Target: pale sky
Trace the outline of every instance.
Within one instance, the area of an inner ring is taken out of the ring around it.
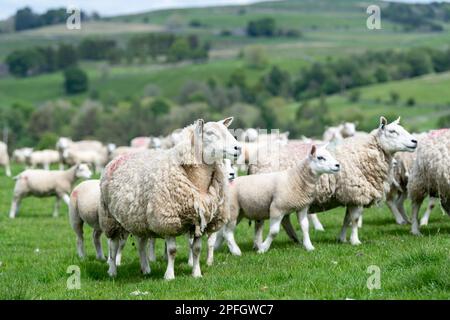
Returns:
[[[175,8],[203,6],[229,5],[234,4],[248,4],[260,1],[257,0],[144,0],[81,0],[4,0],[0,0],[0,20],[11,16],[20,8],[27,6],[31,7],[35,12],[42,13],[50,8],[67,7],[78,7],[89,12],[96,11],[105,16],[128,14],[160,9]]]
[[[20,8],[27,6],[31,7],[36,12],[41,13],[51,8],[66,7],[73,6],[78,7],[89,12],[96,11],[105,16],[134,13],[160,9],[203,6],[229,5],[234,4],[248,4],[260,1],[257,0],[125,0],[36,0],[0,0],[0,19],[4,19],[12,15]],[[434,0],[395,0],[405,2],[419,2],[424,3],[431,2]],[[443,1],[450,2],[450,0],[441,0]]]

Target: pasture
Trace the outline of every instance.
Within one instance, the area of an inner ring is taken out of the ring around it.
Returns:
[[[450,259],[450,218],[442,215],[439,207],[435,208],[428,226],[421,229],[423,237],[415,237],[410,234],[410,226],[396,225],[392,216],[383,203],[365,211],[363,228],[360,232],[361,246],[337,243],[336,238],[343,220],[344,210],[340,208],[318,215],[325,227],[325,232],[311,232],[311,239],[317,250],[308,253],[302,246],[291,243],[283,230],[268,252],[261,255],[252,250],[253,227],[245,219],[237,228],[236,239],[243,252],[241,257],[233,257],[225,247],[216,252],[214,266],[207,267],[205,261],[206,242],[204,242],[201,261],[203,278],[195,279],[190,276],[191,270],[187,263],[187,241],[183,236],[177,239],[178,252],[175,267],[176,279],[169,282],[163,280],[166,263],[163,257],[163,240],[157,241],[157,262],[151,264],[152,274],[148,276],[141,275],[136,247],[133,238],[129,239],[125,248],[122,262],[116,279],[109,279],[106,263],[95,260],[90,228],[85,225],[86,259],[80,260],[76,254],[75,245],[75,235],[69,225],[66,206],[62,205],[61,215],[57,218],[52,217],[54,199],[27,198],[23,202],[18,217],[13,220],[7,218],[14,184],[0,169],[0,299],[448,299],[450,295],[450,277],[448,270]],[[65,272],[70,265],[79,265],[81,272],[81,290],[68,290],[65,285],[70,274]],[[381,289],[369,290],[366,285],[369,274],[366,269],[372,265],[378,266],[381,271]],[[13,165],[13,173],[18,174],[23,168]],[[298,224],[295,218],[291,217],[298,231]],[[106,241],[103,237],[103,244],[106,251]]]

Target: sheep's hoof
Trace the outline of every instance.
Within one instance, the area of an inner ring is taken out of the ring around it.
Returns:
[[[106,260],[105,256],[97,256],[97,258],[96,256],[97,260],[103,261],[107,261]]]
[[[315,247],[311,245],[304,245],[305,249],[309,252],[315,250]]]
[[[410,232],[415,236],[422,236],[421,232],[418,230],[414,230]]]
[[[356,245],[361,245],[362,244],[361,241],[357,240],[351,240],[350,243],[351,241],[351,245],[358,246]]]
[[[202,278],[202,275],[200,271],[196,272],[193,272],[192,276],[195,278]]]
[[[209,266],[212,266],[213,264],[213,259],[208,259],[206,263],[208,267]]]
[[[426,220],[422,221],[421,219],[420,224],[420,226],[427,226],[428,225],[428,221],[424,221]]]
[[[144,275],[148,275],[152,272],[151,271],[150,267],[145,267],[147,268],[141,269],[142,274]]]
[[[175,275],[172,273],[165,273],[164,278],[164,279],[168,281],[173,280],[175,279]]]
[[[318,226],[314,228],[316,232],[317,231],[324,232],[325,230],[323,226]]]
[[[112,269],[108,270],[108,273],[110,277],[116,277],[117,275],[117,270],[110,270]]]
[[[340,237],[342,238],[338,238],[338,241],[341,243],[346,243],[347,241],[347,239],[345,238]]]
[[[258,249],[257,253],[262,254],[268,251],[268,248],[266,248],[262,247]]]

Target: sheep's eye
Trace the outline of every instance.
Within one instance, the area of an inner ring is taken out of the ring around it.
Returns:
[[[326,159],[325,158],[321,156],[318,156],[317,159],[322,161]]]

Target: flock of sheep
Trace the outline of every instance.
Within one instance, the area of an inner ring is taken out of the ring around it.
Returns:
[[[163,138],[139,137],[132,140],[130,146],[117,147],[96,141],[73,141],[67,138],[59,138],[55,150],[34,151],[28,148],[14,150],[13,160],[31,167],[14,178],[16,182],[10,212],[10,218],[16,217],[22,198],[29,196],[56,196],[54,215],[57,216],[61,198],[69,207],[70,222],[77,239],[77,252],[81,258],[85,256],[83,232],[84,222],[93,228],[93,241],[98,259],[105,260],[100,240],[103,232],[108,240],[108,272],[110,276],[116,276],[122,250],[130,234],[137,240],[141,271],[145,274],[151,273],[149,262],[155,261],[155,242],[157,238],[165,239],[167,267],[164,279],[173,279],[177,236],[188,235],[190,247],[189,263],[194,277],[201,277],[200,256],[203,235],[207,236],[207,265],[213,264],[214,252],[225,242],[233,255],[242,255],[234,236],[234,230],[243,218],[253,221],[255,226],[254,247],[260,254],[266,252],[282,227],[293,241],[300,242],[290,219],[290,214],[296,212],[303,236],[303,244],[306,250],[315,250],[309,235],[309,222],[313,223],[315,229],[324,230],[316,214],[337,207],[346,207],[345,216],[339,239],[344,243],[347,238],[347,229],[351,227],[350,244],[359,245],[358,229],[362,227],[363,209],[385,201],[399,224],[411,223],[413,234],[420,235],[418,214],[425,197],[430,197],[429,208],[419,224],[426,224],[432,207],[439,200],[444,211],[450,214],[450,129],[443,129],[412,135],[400,125],[400,119],[390,123],[382,116],[378,126],[370,133],[356,131],[356,125],[349,122],[326,130],[321,141],[304,138],[297,140],[288,139],[288,134],[263,134],[252,128],[237,134],[228,128],[234,118],[211,122],[200,120]],[[0,164],[4,165],[6,174],[10,175],[7,146],[0,142]],[[90,179],[92,168],[102,173],[100,180],[85,180],[73,189],[76,179]],[[412,215],[409,219],[403,205],[406,197],[412,200]],[[269,220],[269,234],[263,239],[264,220]],[[51,164],[60,164],[60,170],[49,170]],[[237,167],[246,175],[237,177]]]

